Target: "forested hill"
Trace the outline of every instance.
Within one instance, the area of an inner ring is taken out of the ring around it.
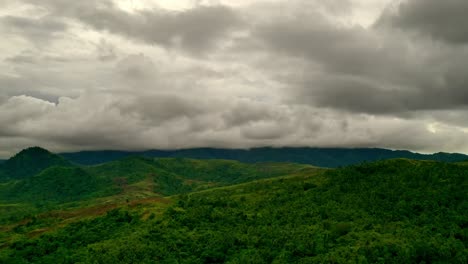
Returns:
[[[52,153],[45,149],[38,147],[32,147],[23,150],[15,155],[9,159],[5,161],[0,164],[0,180],[11,179],[20,179],[32,176],[38,173],[47,168],[55,166],[65,166],[63,167],[71,166],[71,163],[60,156]]]
[[[160,169],[169,172],[164,175],[159,171],[155,171],[157,175],[180,180],[216,180],[221,170],[232,176],[243,172],[243,176],[256,175],[260,172],[289,171],[289,175],[245,182],[250,177],[242,177],[242,184],[227,186],[223,185],[176,195],[162,197],[157,194],[139,201],[136,196],[124,196],[121,204],[115,203],[121,195],[129,195],[137,186],[130,186],[119,195],[105,198],[115,204],[101,203],[99,199],[89,201],[80,207],[21,217],[11,213],[23,209],[27,204],[7,201],[3,202],[3,213],[12,215],[0,229],[0,263],[226,263],[461,263],[468,263],[468,198],[468,172],[466,163],[455,164],[399,159],[360,164],[338,169],[317,170],[308,165],[268,164],[269,170],[229,161],[207,161],[176,159],[155,159],[131,158],[103,165],[93,166],[86,174],[75,169],[71,175],[87,177],[93,174],[100,177],[119,176],[123,173]],[[37,186],[39,178],[54,179],[54,174],[42,172],[30,186]]]
[[[468,156],[463,154],[449,153],[422,154],[401,150],[392,150],[376,148],[292,148],[288,147],[282,148],[268,148],[254,148],[249,150],[235,149],[225,149],[203,148],[176,150],[154,150],[138,152],[116,151],[88,151],[72,153],[66,153],[60,154],[65,158],[78,164],[91,165],[103,163],[135,155],[149,157],[179,157],[199,159],[226,159],[249,163],[258,162],[288,162],[310,164],[321,167],[327,167],[332,168],[362,163],[366,161],[370,162],[381,160],[399,158],[405,158],[419,160],[428,160],[448,162],[453,162],[468,161]]]
[[[99,165],[87,166],[72,164],[62,157],[36,147],[22,151],[0,166],[0,263],[399,263],[467,263],[468,257],[468,162],[449,163],[406,159],[394,159],[354,165],[336,169],[326,169],[304,164],[270,162],[266,163],[246,163],[230,160],[207,159],[128,157]],[[273,160],[276,149],[263,149],[266,157]],[[205,151],[203,158],[212,158],[222,150]],[[375,156],[376,150],[368,150],[367,156],[361,153],[360,158]],[[286,157],[309,157],[299,155],[292,149]],[[332,157],[352,158],[338,151]],[[408,155],[418,155],[410,152],[399,152]],[[451,157],[439,154],[430,157]]]

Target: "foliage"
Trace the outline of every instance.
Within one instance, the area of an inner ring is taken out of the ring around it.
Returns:
[[[466,263],[468,259],[467,241],[468,211],[468,172],[465,166],[433,162],[420,162],[409,160],[392,160],[365,164],[334,170],[295,169],[290,176],[265,179],[232,186],[217,188],[180,195],[164,213],[155,212],[149,217],[139,209],[128,207],[112,211],[103,216],[74,223],[34,238],[20,237],[12,240],[6,248],[0,251],[0,262],[9,263]],[[168,179],[172,174],[184,178],[192,177],[207,180],[215,179],[220,171],[237,170],[238,163],[220,161],[211,167],[207,163],[190,160],[158,160],[156,164],[164,163]]]
[[[88,173],[95,175],[98,177],[111,179],[117,177],[125,177],[130,185],[131,184],[145,179],[149,174],[154,173],[156,169],[152,163],[152,159],[145,158],[141,157],[128,157],[123,159],[103,164],[96,166],[91,166],[86,169]]]
[[[310,168],[310,166],[286,163],[267,163],[247,164],[236,161],[228,160],[199,160],[180,158],[161,158],[155,160],[155,166],[187,179],[210,182],[224,183],[227,184],[239,183],[289,174],[304,168]]]
[[[78,167],[52,167],[45,170],[37,175],[15,183],[9,189],[4,199],[35,202],[39,201],[46,202],[65,202],[78,200],[88,198],[89,196],[105,190],[110,186],[110,183],[95,176]]]

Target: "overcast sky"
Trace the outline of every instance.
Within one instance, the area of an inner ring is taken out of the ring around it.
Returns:
[[[468,0],[196,0],[1,0],[0,5],[0,149],[0,158],[5,158],[25,147],[37,145],[59,152],[98,149],[116,149],[129,150],[207,147],[245,148],[263,146],[364,147],[379,147],[427,152],[468,152]]]

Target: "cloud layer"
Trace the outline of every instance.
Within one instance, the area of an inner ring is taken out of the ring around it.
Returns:
[[[261,146],[382,147],[420,151],[449,151],[468,152],[468,125],[466,118],[468,103],[467,77],[468,45],[467,19],[463,12],[466,1],[407,0],[400,3],[383,0],[373,2],[357,0],[310,1],[288,1],[278,0],[246,1],[234,6],[219,0],[216,4],[200,1],[171,9],[150,1],[141,1],[138,9],[129,8],[125,0],[67,2],[56,0],[5,1],[0,15],[0,34],[6,39],[0,45],[3,51],[0,58],[0,157],[6,157],[26,146],[39,145],[58,151],[71,151],[88,149],[129,149],[207,147],[247,148]]]

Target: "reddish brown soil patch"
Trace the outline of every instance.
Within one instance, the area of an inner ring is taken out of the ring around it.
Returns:
[[[154,203],[159,203],[168,204],[172,201],[168,199],[161,197],[148,197],[150,198],[146,198],[137,200],[133,200],[128,203],[129,206],[133,207],[137,205],[143,204]]]

